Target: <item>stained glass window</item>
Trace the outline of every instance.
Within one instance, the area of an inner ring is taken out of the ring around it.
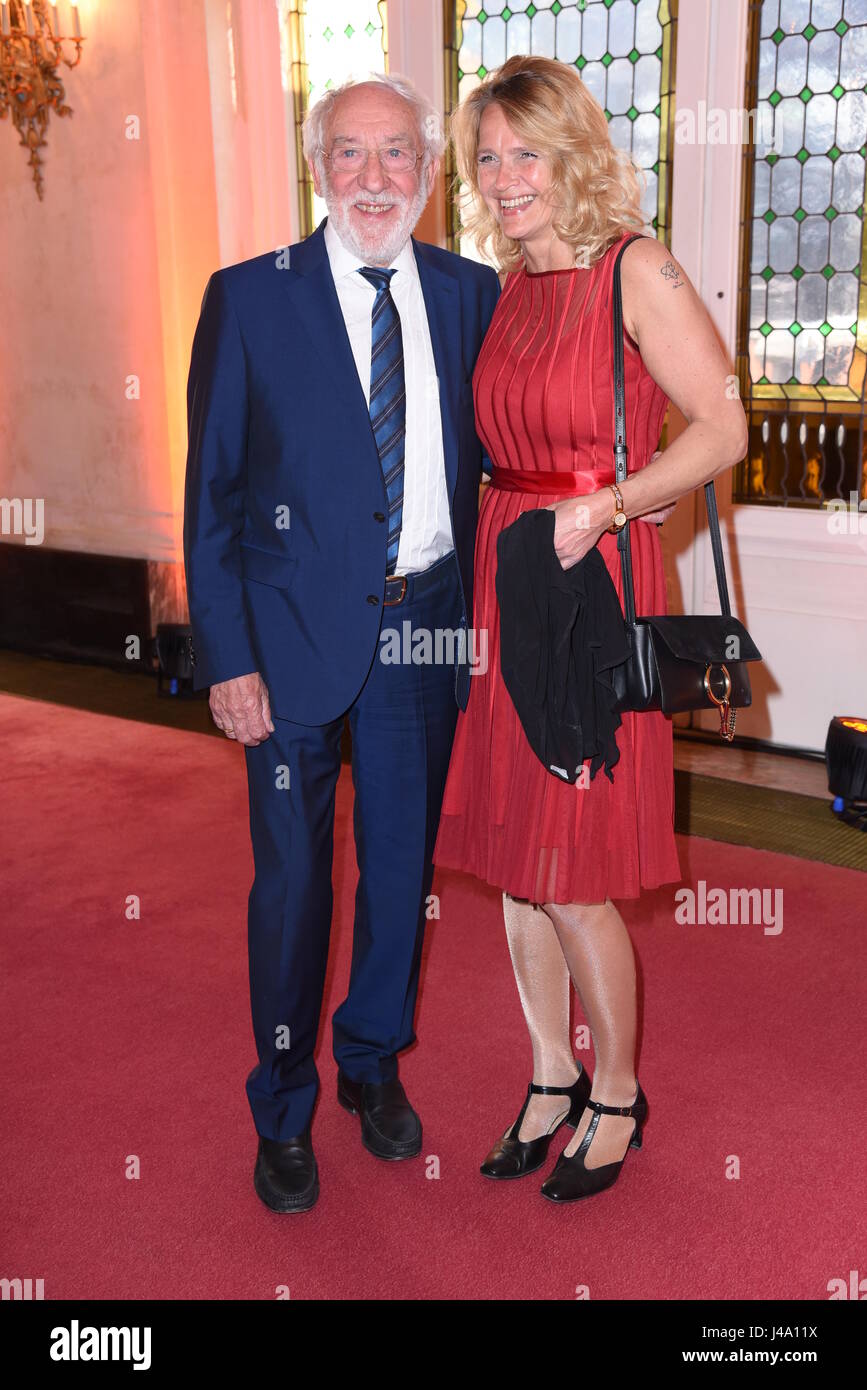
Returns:
[[[643,204],[645,215],[660,239],[670,244],[671,167],[672,157],[676,0],[576,0],[572,3],[542,0],[459,0],[446,8],[446,103],[449,111],[489,73],[514,54],[541,54],[573,65],[606,113],[613,142],[630,153],[648,179]],[[457,209],[450,208],[450,244],[458,245]],[[455,171],[446,167],[448,188]]]
[[[301,236],[309,235],[326,213],[325,202],[316,196],[301,149],[301,126],[307,111],[327,91],[354,77],[362,79],[371,72],[387,72],[386,0],[312,0],[277,0],[280,15],[284,89],[293,93]]]
[[[750,427],[750,447],[736,483],[736,500],[818,506],[833,499],[867,494],[864,458],[865,365],[867,361],[867,251],[864,218],[867,117],[867,0],[752,0],[745,109],[756,112],[753,143],[744,149],[739,378]]]

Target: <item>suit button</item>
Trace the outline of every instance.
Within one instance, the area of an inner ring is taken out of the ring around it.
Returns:
[[[385,514],[379,511],[373,512],[373,519],[378,522],[383,523],[386,519]]]
[[[367,595],[367,602],[370,604],[375,605],[379,604],[379,598],[375,595]]]

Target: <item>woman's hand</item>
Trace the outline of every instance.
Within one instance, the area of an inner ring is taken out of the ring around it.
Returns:
[[[563,569],[568,570],[584,558],[611,524],[614,514],[614,497],[610,489],[606,488],[595,493],[569,498],[548,507],[555,514],[554,548]]]
[[[547,507],[555,513],[554,548],[563,569],[567,570],[579,562],[597,543],[613,521],[614,511],[614,495],[610,488],[606,487],[595,493],[565,500]],[[632,519],[659,524],[663,523],[674,513],[676,502],[668,506]],[[661,451],[654,451],[650,463],[661,457]]]

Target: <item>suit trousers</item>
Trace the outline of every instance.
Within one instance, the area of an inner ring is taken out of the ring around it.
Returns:
[[[349,991],[333,1016],[333,1053],[340,1068],[354,1081],[381,1083],[397,1076],[397,1054],[415,1041],[413,1022],[436,834],[456,720],[455,665],[447,635],[459,630],[462,608],[457,562],[452,552],[421,576],[411,576],[403,603],[384,606],[380,641],[363,687],[350,709],[355,844],[358,872]],[[283,1142],[301,1133],[310,1121],[320,1084],[314,1058],[326,971],[333,903],[332,874],[336,782],[340,771],[342,717],[317,727],[274,718],[275,731],[264,743],[246,750],[255,877],[248,904],[248,942],[251,1010],[258,1060],[245,1087],[259,1135]],[[428,659],[412,660],[422,651],[426,632]]]

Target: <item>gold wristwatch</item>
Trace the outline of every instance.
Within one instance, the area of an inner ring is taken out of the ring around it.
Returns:
[[[621,492],[616,483],[609,486],[614,495],[616,508],[612,524],[607,529],[609,533],[618,534],[626,523],[627,519]]]

